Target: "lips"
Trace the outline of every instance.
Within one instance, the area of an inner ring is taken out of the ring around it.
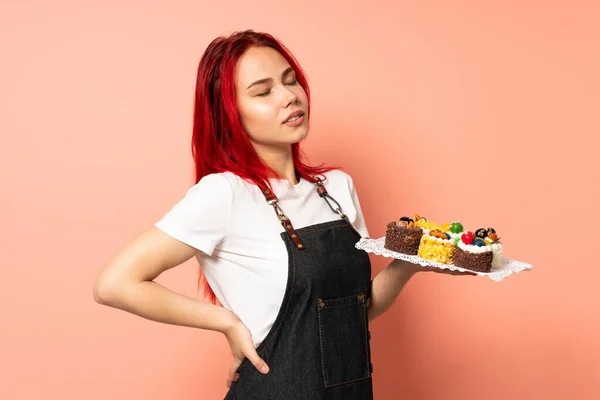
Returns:
[[[303,111],[299,110],[294,112],[293,112],[284,120],[282,124],[292,122],[298,118],[304,116],[305,113]]]

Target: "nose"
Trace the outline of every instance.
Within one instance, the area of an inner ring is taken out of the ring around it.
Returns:
[[[297,94],[292,90],[291,90],[286,87],[284,93],[283,98],[284,108],[285,108],[297,102],[298,98]]]

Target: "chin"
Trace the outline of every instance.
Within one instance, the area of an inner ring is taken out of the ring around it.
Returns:
[[[308,126],[302,126],[291,132],[282,132],[279,137],[278,141],[280,145],[289,145],[301,142],[303,140],[308,136]]]
[[[301,141],[305,139],[308,135],[308,126],[303,126],[295,135],[297,139],[296,140],[294,143],[296,143]]]
[[[305,139],[308,135],[308,129],[305,130],[305,131],[300,134],[297,141],[295,142],[300,142]]]
[[[307,136],[306,134],[301,136],[300,136],[289,142],[290,145],[293,144],[299,143],[303,141]]]

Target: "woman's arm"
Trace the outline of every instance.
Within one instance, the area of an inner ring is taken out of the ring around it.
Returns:
[[[226,309],[173,292],[153,280],[163,272],[181,264],[194,256],[198,250],[171,237],[155,227],[151,227],[129,242],[112,257],[96,278],[93,291],[95,300],[101,304],[120,309],[151,320],[164,323],[224,332],[236,322],[237,317]]]
[[[406,284],[410,279],[418,270],[415,264],[397,259],[395,259],[372,280],[371,287],[371,295],[368,307],[368,317],[370,322],[385,312],[391,307]]]
[[[157,277],[164,271],[179,265],[193,257],[198,250],[171,237],[158,228],[153,226],[135,238],[115,254],[99,274],[94,285],[94,298],[98,303],[114,307],[157,322],[217,331],[226,335],[234,360],[228,379],[228,386],[235,377],[235,373],[244,358],[248,358],[253,365],[263,374],[269,373],[269,367],[256,351],[250,331],[235,314],[223,308],[176,293],[153,281]]]

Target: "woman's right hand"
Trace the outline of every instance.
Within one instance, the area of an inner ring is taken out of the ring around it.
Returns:
[[[254,343],[250,332],[243,322],[236,317],[235,318],[234,322],[223,332],[227,338],[234,360],[228,375],[227,386],[229,388],[233,381],[237,381],[239,378],[237,371],[245,357],[250,361],[259,372],[266,374],[269,372],[269,368],[265,361],[260,358],[254,346]]]

